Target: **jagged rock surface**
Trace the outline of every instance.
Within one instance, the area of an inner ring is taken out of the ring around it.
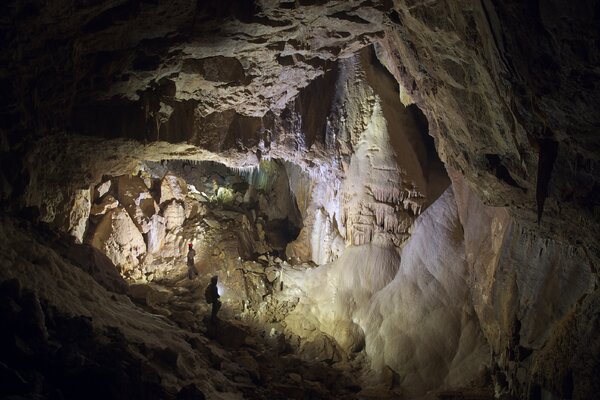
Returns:
[[[227,316],[227,310],[223,310],[221,321],[216,325],[205,324],[205,316],[209,316],[209,305],[204,304],[202,292],[207,281],[189,282],[180,275],[158,283],[128,286],[125,296],[123,286],[108,283],[102,275],[91,275],[76,266],[85,267],[89,261],[84,257],[74,257],[81,245],[66,244],[54,235],[39,235],[28,222],[2,217],[0,260],[3,266],[0,272],[0,297],[4,305],[0,310],[3,321],[11,322],[2,332],[0,364],[3,378],[2,395],[31,397],[59,395],[65,398],[100,398],[199,399],[282,398],[353,399],[361,388],[353,382],[347,373],[315,361],[305,361],[288,353],[284,347],[275,347],[263,339],[250,327]],[[70,247],[71,259],[65,259],[60,254]],[[21,248],[26,246],[30,251],[22,254]]]
[[[427,115],[443,161],[461,171],[485,201],[495,205],[511,205],[509,212],[532,226],[543,208],[548,216],[541,226],[545,233],[586,242],[597,255],[597,246],[585,238],[598,236],[595,166],[598,162],[595,130],[600,93],[593,81],[598,79],[598,50],[592,45],[600,36],[592,21],[598,12],[593,1],[582,1],[570,9],[556,1],[534,5],[459,2],[455,4],[399,1],[371,2],[287,2],[261,1],[242,6],[232,1],[181,2],[171,4],[103,2],[64,11],[58,2],[26,6],[13,2],[6,5],[4,41],[2,82],[5,88],[6,132],[21,132],[28,128],[40,135],[73,126],[76,133],[177,143],[185,140],[204,149],[237,157],[240,163],[249,158],[231,154],[240,150],[265,151],[274,138],[270,124],[300,92],[318,79],[324,80],[336,61],[375,41],[380,44],[378,55],[401,83],[403,100],[417,102]],[[309,106],[313,118],[300,141],[309,146],[320,141],[325,120]],[[586,228],[584,233],[568,221],[579,221]],[[173,157],[185,155],[171,146]],[[3,181],[9,184],[17,179],[7,175]]]

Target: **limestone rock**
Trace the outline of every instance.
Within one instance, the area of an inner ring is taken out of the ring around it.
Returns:
[[[187,196],[184,201],[184,206],[186,214],[186,219],[192,219],[198,216],[204,216],[207,212],[207,208],[200,202],[193,197]]]
[[[185,221],[186,215],[184,207],[181,203],[175,200],[172,200],[163,206],[162,216],[163,216],[166,229],[171,230],[182,226],[184,221]]]
[[[124,294],[127,290],[127,285],[112,261],[106,255],[96,248],[87,244],[80,245],[71,243],[70,241],[62,240],[54,243],[54,248],[62,254],[71,262],[94,278],[95,281],[107,290],[115,293]]]
[[[258,382],[260,379],[260,370],[259,365],[255,359],[246,353],[241,356],[236,358],[236,362],[246,371],[254,382]]]
[[[341,360],[341,355],[337,347],[335,340],[322,333],[320,333],[303,342],[299,350],[301,355],[306,358],[312,360],[334,362]]]
[[[170,174],[166,174],[163,178],[160,183],[160,199],[159,204],[163,205],[162,204],[170,200],[176,200],[183,201],[188,193],[187,184],[183,179]]]
[[[97,200],[101,199],[107,194],[108,194],[112,187],[112,180],[109,179],[96,186],[94,193],[94,199]]]
[[[91,240],[91,244],[109,257],[114,264],[118,266],[123,270],[128,270],[136,267],[139,263],[139,258],[146,253],[146,246],[143,236],[126,211],[123,208],[119,207],[106,213],[93,233]]]
[[[166,235],[166,221],[164,217],[158,214],[154,214],[150,219],[149,225],[149,229],[147,233],[147,249],[148,253],[154,253],[158,252],[161,248],[164,242]]]
[[[444,385],[459,385],[478,375],[484,354],[490,354],[510,383],[513,397],[541,393],[541,397],[592,398],[599,392],[595,377],[586,375],[598,368],[591,333],[597,331],[596,267],[600,258],[599,177],[598,49],[597,6],[594,1],[498,2],[366,1],[360,2],[311,0],[242,2],[229,1],[123,2],[87,2],[62,14],[60,1],[22,3],[7,0],[2,46],[0,159],[3,205],[12,210],[37,206],[44,222],[80,237],[82,213],[70,214],[74,191],[102,182],[102,176],[129,174],[144,160],[210,160],[245,168],[273,158],[297,165],[284,171],[302,217],[303,232],[288,253],[324,266],[284,277],[292,293],[313,299],[297,307],[310,318],[310,327],[340,341],[355,335],[351,325],[339,325],[350,334],[337,337],[333,332],[342,320],[358,324],[366,336],[366,352],[375,366],[399,373],[411,396]],[[139,331],[170,332],[184,355],[190,348],[174,328],[153,321],[96,290],[78,286],[88,276],[60,262],[50,250],[31,260],[28,248],[19,252],[29,263],[19,262],[11,245],[2,252],[4,277],[26,271],[24,282],[73,315],[93,315],[95,326],[81,318],[67,321],[88,330],[121,322],[121,306],[136,316],[124,318]],[[443,188],[444,176],[432,174],[434,146],[446,164],[458,170],[483,201],[458,200],[458,215],[449,194],[432,203]],[[140,231],[146,233],[156,209],[137,182],[132,184],[132,197],[112,188]],[[246,205],[275,206],[268,216],[284,217],[282,197],[247,190]],[[157,362],[167,358],[169,370],[195,365],[185,379],[206,368],[187,358],[173,364],[172,354],[157,350]],[[187,236],[169,231],[166,254],[179,258]],[[112,219],[124,210],[104,208],[100,225],[109,237],[115,236]],[[255,227],[260,243],[269,238],[269,220]],[[168,376],[169,391],[147,391],[159,398],[180,391]],[[168,225],[175,231],[182,216],[176,209]],[[239,200],[238,194],[218,188],[222,198]],[[288,390],[296,397],[306,394],[297,383]],[[123,258],[128,246],[107,252]],[[99,342],[127,343],[112,336]],[[116,388],[142,387],[120,381]],[[213,251],[226,259],[227,252],[216,246]],[[508,207],[489,211],[483,204]],[[572,359],[591,366],[587,372]],[[427,128],[415,133],[419,120]]]
[[[248,334],[247,327],[235,320],[227,321],[220,320],[218,324],[210,326],[208,334],[224,346],[234,348],[239,348],[244,342]]]
[[[214,229],[216,229],[220,227],[220,223],[216,220],[212,218],[205,218],[204,221],[208,226]]]
[[[149,306],[156,306],[163,305],[169,301],[173,296],[172,292],[161,287],[161,286],[150,283],[145,283],[143,284],[136,284],[128,286],[128,295],[133,298],[138,300]]]
[[[93,204],[91,208],[90,214],[96,216],[105,214],[109,211],[118,207],[120,203],[112,195],[108,195],[103,198],[99,204]]]
[[[265,270],[267,280],[271,283],[272,283],[276,280],[279,275],[279,274],[276,268],[272,267],[267,267]]]
[[[127,211],[136,225],[142,233],[147,233],[150,228],[149,221],[151,217],[159,211],[159,209],[153,197],[146,186],[144,182],[140,177],[128,175],[124,175],[117,178],[117,198]]]
[[[68,221],[68,233],[75,238],[76,243],[82,243],[86,230],[88,224],[87,220],[90,214],[91,204],[91,194],[89,189],[77,190],[74,196],[73,205],[69,214]]]

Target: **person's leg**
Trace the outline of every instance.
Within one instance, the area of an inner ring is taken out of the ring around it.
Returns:
[[[212,303],[211,317],[211,321],[216,321],[216,318],[217,314],[221,307],[222,303],[218,300],[217,300]]]
[[[211,316],[211,322],[214,322],[216,318],[217,310],[218,312],[217,305],[217,301],[215,301],[212,303]]]

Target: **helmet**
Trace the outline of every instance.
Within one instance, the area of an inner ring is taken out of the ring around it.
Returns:
[[[191,244],[190,242],[188,245],[189,248],[192,248],[193,246],[192,242]]]

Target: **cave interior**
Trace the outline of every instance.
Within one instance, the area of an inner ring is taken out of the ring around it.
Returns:
[[[521,399],[544,400],[600,398],[600,292],[598,286],[600,251],[600,8],[599,1],[413,0],[130,0],[66,1],[8,0],[1,5],[0,134],[0,396],[4,399]],[[222,305],[214,321],[204,290],[215,275]]]

